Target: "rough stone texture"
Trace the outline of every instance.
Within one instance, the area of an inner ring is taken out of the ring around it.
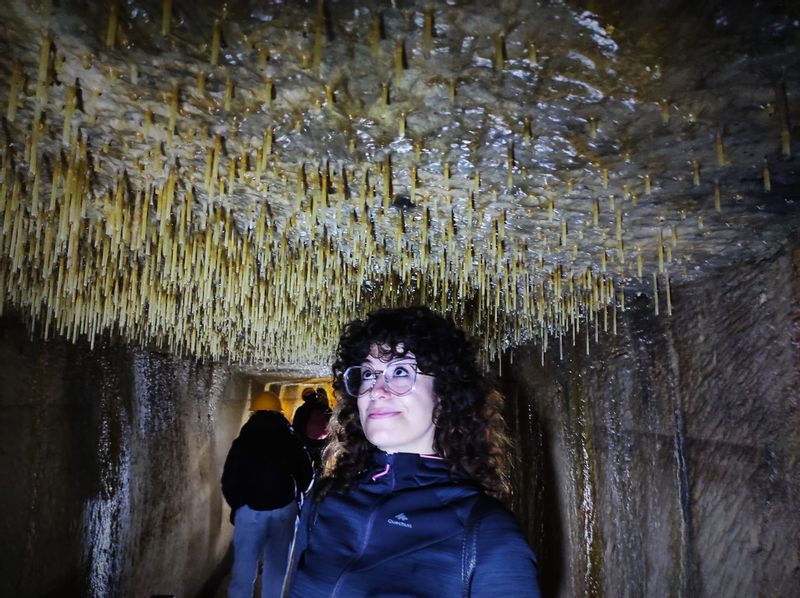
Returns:
[[[519,434],[516,509],[539,555],[542,578],[548,594],[563,596],[794,596],[800,584],[800,415],[797,410],[800,384],[800,251],[781,252],[772,260],[725,270],[694,286],[673,288],[674,316],[656,319],[650,297],[629,297],[629,310],[620,315],[618,336],[600,333],[601,342],[586,355],[584,337],[565,349],[561,362],[556,346],[543,359],[533,346],[518,351],[504,362],[502,379],[509,401],[509,421]]]
[[[249,382],[226,368],[127,348],[106,347],[95,351],[61,342],[31,342],[22,324],[10,318],[0,319],[0,485],[3,489],[3,508],[0,512],[0,596],[148,596],[154,594],[197,595],[222,560],[228,547],[232,529],[218,485],[227,449],[243,421],[249,393]]]

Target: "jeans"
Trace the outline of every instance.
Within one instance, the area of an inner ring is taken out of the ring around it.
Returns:
[[[263,564],[261,587],[261,598],[279,598],[288,562],[288,557],[294,531],[297,514],[297,505],[293,502],[281,508],[265,511],[256,511],[244,505],[235,511],[233,540],[234,560],[228,591],[228,598],[252,598],[254,585],[258,570],[258,561],[261,556]]]

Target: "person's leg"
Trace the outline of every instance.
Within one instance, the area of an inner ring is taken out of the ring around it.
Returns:
[[[289,552],[294,533],[297,514],[297,505],[293,502],[283,508],[270,511],[269,522],[267,529],[267,538],[263,548],[262,589],[261,598],[280,598],[282,586],[288,563]]]
[[[258,568],[258,561],[263,543],[264,531],[269,511],[255,511],[246,506],[242,506],[236,511],[234,519],[234,532],[233,536],[234,560],[228,590],[228,598],[252,598],[254,585]]]

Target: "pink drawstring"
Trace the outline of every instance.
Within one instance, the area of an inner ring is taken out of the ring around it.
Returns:
[[[384,471],[383,471],[372,476],[372,481],[374,481],[379,478],[384,476],[389,473],[390,469],[390,465],[387,463],[385,468]]]

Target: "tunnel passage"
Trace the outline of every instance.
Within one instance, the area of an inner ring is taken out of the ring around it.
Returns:
[[[451,316],[481,339],[484,364],[495,372],[508,397],[508,418],[517,438],[515,509],[540,555],[547,591],[554,595],[713,595],[798,586],[796,526],[787,515],[797,511],[797,152],[799,32],[797,6],[775,2],[577,2],[421,3],[416,2],[212,3],[13,0],[0,6],[0,313],[3,317],[2,425],[12,439],[3,453],[3,479],[22,480],[3,516],[3,544],[18,547],[0,575],[11,594],[81,593],[198,593],[222,558],[229,533],[217,490],[220,451],[240,425],[253,375],[324,375],[340,324],[377,306],[425,302]]]

